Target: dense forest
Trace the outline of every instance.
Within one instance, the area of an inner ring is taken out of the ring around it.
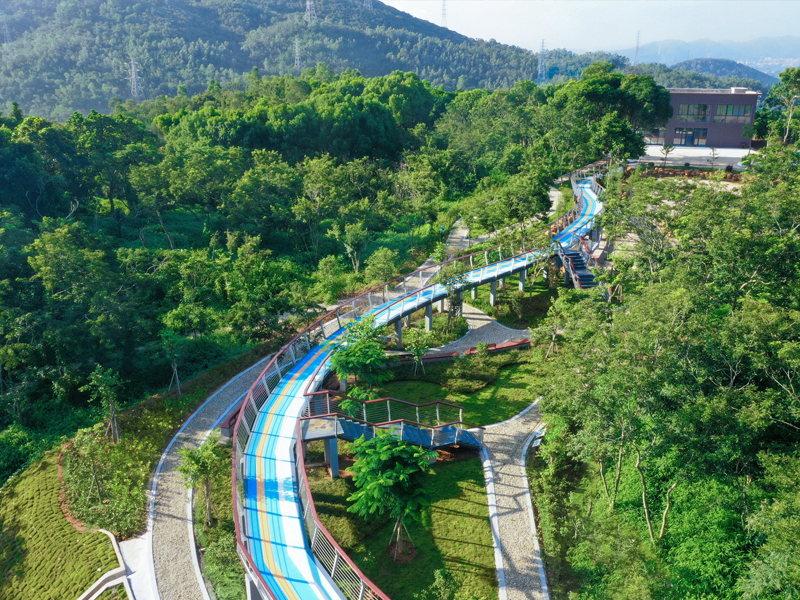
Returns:
[[[581,80],[542,88],[524,80],[505,93],[482,90],[450,93],[435,89],[409,72],[368,79],[352,71],[336,75],[322,65],[297,78],[249,75],[247,90],[226,90],[215,84],[203,93],[121,105],[113,116],[75,113],[63,125],[13,109],[0,123],[0,195],[3,199],[0,229],[0,403],[0,475],[3,479],[61,436],[100,418],[101,407],[89,403],[95,369],[113,372],[120,382],[119,403],[134,403],[145,394],[281,334],[281,330],[314,315],[315,306],[389,278],[422,260],[457,216],[466,197],[489,199],[490,209],[479,211],[486,226],[493,229],[549,209],[548,187],[553,178],[593,158],[638,156],[644,146],[634,129],[665,121],[671,111],[668,94],[648,77],[624,76],[607,63],[587,68]]]
[[[684,178],[658,179],[643,171],[610,177],[602,223],[610,240],[616,240],[612,269],[601,276],[614,293],[612,299],[577,291],[561,293],[549,315],[562,334],[550,388],[542,400],[550,436],[534,459],[530,470],[545,534],[545,555],[554,598],[609,599],[795,599],[800,582],[797,550],[800,471],[800,403],[797,386],[800,340],[800,274],[798,270],[800,174],[795,148],[774,139],[737,187],[713,182],[700,184]]]
[[[365,9],[361,0],[327,0],[316,3],[316,20],[305,20],[305,3],[300,0],[150,0],[126,3],[120,0],[14,0],[3,7],[10,42],[0,37],[0,103],[17,101],[28,114],[64,121],[75,111],[110,113],[115,103],[132,98],[131,71],[137,72],[138,99],[152,99],[162,95],[173,96],[181,90],[197,95],[213,81],[224,87],[243,88],[245,75],[257,68],[262,75],[300,75],[301,71],[323,61],[336,74],[352,68],[369,77],[386,75],[395,70],[412,71],[433,85],[449,91],[478,88],[509,89],[518,81],[537,78],[538,56],[527,50],[490,41],[474,40],[374,1],[372,10]],[[556,83],[580,77],[582,70],[595,61],[612,62],[621,68],[629,62],[625,57],[606,53],[577,54],[564,50],[550,50],[546,58],[547,81]],[[653,75],[661,85],[676,87],[726,87],[732,85],[759,86],[749,80],[671,71],[665,67],[639,65],[635,73]]]

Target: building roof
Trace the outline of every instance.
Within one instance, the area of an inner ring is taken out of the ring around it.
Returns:
[[[754,91],[747,88],[739,87],[731,87],[733,88],[717,89],[695,88],[667,88],[670,93],[709,94],[744,94],[761,95],[761,91]]]

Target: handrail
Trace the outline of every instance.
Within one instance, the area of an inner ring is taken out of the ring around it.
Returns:
[[[298,472],[298,476],[302,476],[302,482],[306,492],[307,503],[303,511],[305,518],[305,513],[310,509],[313,522],[336,551],[338,556],[341,556],[362,582],[362,589],[359,594],[359,598],[364,598],[364,587],[369,586],[374,595],[383,600],[392,600],[384,593],[369,579],[368,579],[336,541],[323,524],[319,518],[314,502],[310,500],[312,497],[310,486],[306,472],[304,453],[301,449],[298,453],[297,442],[295,444],[296,464]],[[296,441],[302,440],[301,424],[303,419],[299,419],[296,428]],[[335,573],[335,568],[331,578],[334,579]],[[312,547],[315,540],[312,537]]]
[[[574,285],[577,289],[582,289],[582,286],[580,280],[577,276],[577,271],[572,260],[570,256],[567,255],[561,243],[557,240],[555,240],[558,245],[559,249],[559,254],[562,258],[568,260],[569,266],[565,263],[565,267],[569,272]]]
[[[386,401],[392,401],[411,406],[418,407],[434,405],[442,405],[462,409],[464,408],[459,405],[442,401],[434,401],[418,404],[391,397],[385,397],[369,400],[362,400],[348,396],[344,392],[333,390],[320,390],[304,394],[305,396],[328,395],[338,396],[363,404],[379,403]]]
[[[573,238],[578,240],[583,249],[582,253],[585,257],[587,261],[587,266],[592,267],[598,266],[597,260],[594,257],[590,249],[583,238],[584,237],[578,236],[573,234]]]
[[[372,427],[381,427],[398,423],[403,423],[419,427],[430,429],[441,429],[445,427],[459,425],[467,426],[466,429],[478,429],[485,430],[485,427],[472,424],[460,420],[441,424],[431,425],[420,423],[406,419],[396,419],[382,422],[374,423],[342,413],[336,412],[301,417],[298,421],[305,421],[335,417],[357,422]]]

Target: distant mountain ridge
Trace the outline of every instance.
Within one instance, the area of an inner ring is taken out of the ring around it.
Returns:
[[[715,58],[698,58],[677,63],[671,66],[672,69],[688,71],[693,71],[699,73],[714,75],[718,77],[739,77],[757,80],[763,84],[768,86],[778,82],[778,78],[774,77],[748,66],[732,60]]]
[[[790,66],[800,66],[800,36],[784,36],[780,37],[766,37],[745,41],[716,41],[708,39],[695,40],[690,42],[679,40],[664,40],[643,44],[638,48],[637,62],[651,62],[667,64],[674,64],[700,57],[719,57],[739,62],[760,70],[772,76],[777,76],[779,72]],[[616,52],[632,59],[636,53],[635,48],[625,48]]]

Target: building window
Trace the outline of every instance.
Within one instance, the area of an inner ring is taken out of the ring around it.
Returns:
[[[654,129],[649,131],[644,134],[646,144],[660,145],[664,145],[665,129]]]
[[[752,105],[717,105],[715,110],[714,121],[716,123],[749,123],[751,117],[752,109]]]
[[[676,128],[673,145],[678,146],[706,146],[708,129],[690,128]]]
[[[680,104],[677,116],[677,121],[682,122],[709,122],[710,105],[706,104]]]

